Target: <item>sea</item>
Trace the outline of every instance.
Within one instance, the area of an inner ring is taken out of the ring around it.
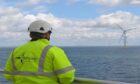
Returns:
[[[76,77],[89,78],[101,80],[105,80],[118,81],[123,82],[140,84],[140,47],[138,46],[124,47],[110,46],[100,47],[102,46],[98,46],[96,47],[60,47],[64,50],[68,57],[71,62],[76,69]],[[8,59],[10,52],[14,49],[10,47],[2,47],[4,48],[0,48],[0,68],[2,68],[3,69],[7,59]],[[2,74],[0,74],[0,84],[12,84],[5,79],[4,78]]]

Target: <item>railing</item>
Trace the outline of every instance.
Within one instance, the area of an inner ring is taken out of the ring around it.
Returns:
[[[84,78],[76,77],[73,83],[71,84],[132,84],[132,83],[128,83],[120,82],[112,81],[100,80],[94,79]],[[6,83],[9,81],[0,81],[0,83],[3,82],[3,84],[12,84],[10,83]],[[4,70],[2,69],[0,69],[0,74],[3,74],[4,72]],[[133,83],[133,84],[134,84],[135,83]]]
[[[2,69],[0,69],[0,73],[4,73],[4,70]]]
[[[129,83],[119,82],[113,81],[99,80],[95,79],[85,78],[76,77],[73,84],[135,84],[133,83]]]

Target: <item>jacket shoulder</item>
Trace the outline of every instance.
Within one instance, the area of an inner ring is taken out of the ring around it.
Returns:
[[[24,48],[26,48],[25,51],[27,49],[28,43],[26,43],[24,44],[14,48],[14,51],[24,50]]]
[[[52,46],[50,50],[49,51],[53,53],[64,53],[64,50],[61,48],[56,46]]]
[[[51,46],[53,47],[49,50],[54,51],[63,51],[63,49],[57,46]]]

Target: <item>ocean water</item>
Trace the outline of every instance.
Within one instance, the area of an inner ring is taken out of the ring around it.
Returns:
[[[65,51],[73,65],[76,69],[76,76],[79,77],[83,77],[96,79],[105,80],[109,80],[125,82],[132,83],[140,84],[140,47],[126,47],[128,48],[120,47],[62,47]],[[0,68],[4,68],[5,63],[9,55],[13,48],[0,48]],[[6,82],[1,73],[0,77],[0,81],[4,82],[1,84],[11,84]]]

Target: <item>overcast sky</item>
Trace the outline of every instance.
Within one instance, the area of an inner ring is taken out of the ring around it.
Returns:
[[[51,38],[51,42],[53,45],[64,46],[119,46],[123,45],[123,41],[120,42],[120,38],[122,34],[122,32],[118,27],[116,24],[118,24],[125,29],[124,30],[132,28],[136,28],[137,29],[127,32],[127,37],[128,45],[134,46],[139,46],[140,44],[140,0],[0,0],[0,46],[18,46],[23,44],[29,41],[30,39],[28,35],[27,29],[29,24],[34,21],[38,19],[41,19],[49,22],[53,27],[53,32]]]

